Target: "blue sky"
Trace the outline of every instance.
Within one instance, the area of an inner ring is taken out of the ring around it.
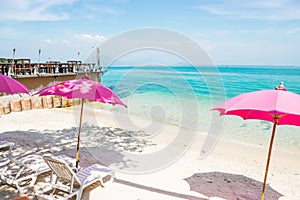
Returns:
[[[16,49],[15,57],[22,58],[30,58],[35,62],[38,57],[38,51],[41,47],[41,60],[66,60],[77,59],[80,51],[80,59],[85,59],[96,46],[113,37],[124,32],[147,27],[154,27],[176,31],[190,38],[203,47],[215,64],[269,65],[285,65],[300,66],[300,1],[294,0],[182,0],[80,0],[0,0],[1,11],[0,16],[0,57],[12,57],[12,48]]]

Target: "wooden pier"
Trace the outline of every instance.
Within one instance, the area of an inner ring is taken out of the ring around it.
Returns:
[[[100,77],[103,72],[102,68],[94,63],[82,63],[82,61],[68,61],[65,63],[58,61],[49,61],[41,63],[31,63],[30,59],[22,59],[0,58],[0,73],[5,75],[10,76],[15,79],[22,83],[31,90],[36,90],[46,86],[53,82],[60,81],[68,80],[72,79],[79,78],[86,75],[91,79],[97,82],[101,82],[101,77]]]

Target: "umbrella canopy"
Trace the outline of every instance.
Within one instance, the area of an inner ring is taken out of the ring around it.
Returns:
[[[300,126],[300,108],[299,104],[300,100],[300,95],[291,92],[280,90],[264,90],[260,91],[252,92],[242,94],[232,98],[226,101],[219,106],[212,108],[212,110],[218,110],[220,113],[220,115],[234,115],[239,116],[246,120],[247,119],[252,119],[265,120],[273,123],[273,128],[270,143],[263,186],[261,198],[263,200],[264,198],[265,189],[268,171],[274,138],[277,125],[291,125]]]
[[[11,78],[0,73],[0,92],[4,92],[10,94],[20,93],[24,93],[29,94],[29,89],[21,83],[12,78]]]
[[[115,93],[108,88],[96,82],[91,80],[86,76],[80,79],[70,80],[56,83],[52,85],[48,86],[37,92],[35,93],[41,96],[50,95],[56,95],[65,97],[69,99],[76,98],[86,99],[92,101],[97,101],[103,103],[115,104],[119,104],[125,106],[126,108],[126,106]]]
[[[76,156],[76,167],[78,167],[79,157],[80,135],[81,127],[82,123],[83,107],[83,98],[92,101],[97,101],[103,103],[107,103],[115,105],[115,104],[119,104],[127,107],[115,93],[108,88],[96,82],[91,80],[86,76],[80,79],[70,80],[56,83],[45,88],[35,93],[41,96],[52,95],[56,95],[65,97],[69,99],[74,98],[81,98],[82,100],[80,116],[80,122],[78,132],[78,136]]]
[[[265,120],[270,122],[274,122],[274,116],[276,115],[281,119],[276,123],[279,125],[284,125],[282,124],[300,126],[300,108],[299,104],[300,100],[300,95],[291,92],[278,90],[264,90],[260,91],[252,92],[242,94],[228,100],[222,104],[218,106],[211,109],[220,111],[220,115],[236,115],[241,117],[244,119],[252,119]]]

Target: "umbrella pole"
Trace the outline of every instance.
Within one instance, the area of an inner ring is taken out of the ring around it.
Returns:
[[[278,118],[279,119],[277,115],[275,115],[274,118],[274,122],[273,127],[272,134],[270,142],[268,155],[266,167],[265,173],[263,186],[261,196],[261,200],[264,200],[265,191],[267,178],[269,166],[272,150],[273,142],[275,135],[276,127],[278,122]]]
[[[84,106],[84,99],[80,99],[82,100],[81,107],[80,116],[80,120],[78,132],[77,148],[76,153],[76,168],[78,168],[79,160],[79,156],[80,140],[80,135],[82,123],[83,108]]]

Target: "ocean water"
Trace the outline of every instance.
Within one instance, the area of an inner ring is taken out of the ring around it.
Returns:
[[[209,67],[203,66],[199,67],[187,66],[110,66],[102,77],[101,83],[109,87],[121,97],[128,106],[125,112],[131,115],[153,120],[203,132],[209,132],[214,124],[213,122],[219,117],[217,111],[210,111],[211,108],[234,96],[247,92],[261,90],[274,89],[282,80],[289,91],[300,94],[300,67],[280,66],[225,66]],[[221,136],[227,139],[250,144],[259,145],[268,145],[273,123],[257,120],[244,120],[235,116],[221,116],[224,120],[223,124],[218,124]],[[300,127],[282,125],[277,128],[275,144],[277,148],[284,150],[300,150]]]

